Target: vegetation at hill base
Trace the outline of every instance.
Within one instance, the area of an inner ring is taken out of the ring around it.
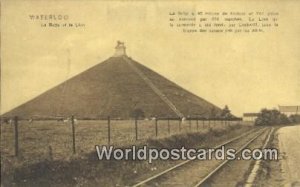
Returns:
[[[284,125],[288,125],[300,123],[300,115],[296,114],[295,114],[288,116],[285,114],[275,109],[262,109],[255,121],[255,125],[260,126],[267,126]]]

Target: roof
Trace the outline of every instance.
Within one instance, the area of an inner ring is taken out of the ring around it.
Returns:
[[[282,112],[296,112],[294,113],[299,112],[300,112],[300,106],[279,106],[279,111]]]
[[[256,117],[260,114],[258,113],[244,113],[243,116],[246,117]]]

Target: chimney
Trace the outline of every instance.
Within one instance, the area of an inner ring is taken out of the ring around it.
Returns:
[[[118,41],[117,42],[117,46],[115,48],[115,54],[113,56],[115,57],[126,56],[126,48],[124,44],[124,42]]]

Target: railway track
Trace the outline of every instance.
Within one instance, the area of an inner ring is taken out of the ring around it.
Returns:
[[[238,181],[242,178],[241,176],[245,171],[249,169],[251,162],[250,160],[224,160],[221,164],[209,173],[200,181],[197,184],[193,185],[194,187],[215,186],[236,186]],[[253,148],[255,147],[251,147],[251,144],[259,138],[264,139],[266,134],[270,134],[272,132],[267,130],[260,133],[259,133],[242,146],[239,149],[236,153],[237,156],[244,149],[249,147]],[[238,179],[238,176],[240,176],[240,179]],[[223,171],[221,170],[224,169]]]
[[[260,162],[263,160],[256,160],[252,159],[250,160],[234,160],[230,161],[225,164],[211,175],[206,181],[204,181],[198,186],[202,187],[211,186],[242,186],[249,187],[256,186],[255,182],[255,178],[258,173]],[[271,136],[273,132],[273,128],[268,128],[271,129],[266,131],[249,143],[245,148],[253,150],[259,148],[266,148],[270,140],[270,136]],[[237,153],[241,157],[241,153]]]
[[[184,161],[155,175],[138,182],[131,186],[135,187],[142,186],[202,186],[223,167],[231,160],[221,160],[213,159],[211,160],[190,160]],[[254,141],[261,135],[266,132],[266,128],[258,129],[260,130],[255,129],[245,133],[239,136],[229,140],[221,144],[214,147],[216,149],[223,147],[221,146],[233,148],[237,149],[236,155]]]

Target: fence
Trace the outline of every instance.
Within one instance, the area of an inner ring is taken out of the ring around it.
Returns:
[[[229,125],[232,125],[240,122],[240,119],[231,120],[217,119],[188,119],[184,120],[172,118],[161,119],[143,120],[136,119],[132,120],[124,120],[112,119],[108,116],[107,119],[81,120],[76,120],[73,115],[68,121],[56,120],[50,119],[46,120],[42,119],[36,120],[26,120],[15,117],[11,124],[1,123],[1,148],[3,156],[14,157],[19,157],[26,160],[34,159],[36,160],[48,158],[50,159],[57,158],[64,158],[76,153],[79,154],[93,151],[95,145],[115,145],[134,144],[149,138],[156,138],[169,136],[174,134],[192,132],[198,132],[207,130],[210,128],[225,128]]]

